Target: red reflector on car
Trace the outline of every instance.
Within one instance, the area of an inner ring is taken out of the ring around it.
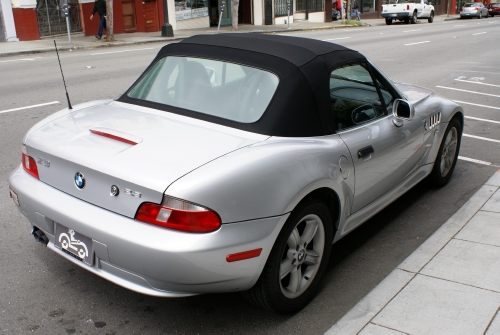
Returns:
[[[108,138],[115,140],[132,145],[135,145],[139,143],[122,137],[105,132],[92,129],[90,129],[90,132],[94,134]]]
[[[213,211],[197,206],[192,205],[194,210],[188,210],[172,208],[152,203],[143,203],[140,207],[134,219],[167,228],[189,232],[202,233],[211,232],[220,228],[221,224],[219,216]]]
[[[22,164],[25,171],[32,175],[34,177],[38,179],[39,179],[39,176],[36,163],[34,159],[24,153],[22,153]]]
[[[248,251],[232,254],[231,254],[226,257],[226,261],[229,262],[241,261],[242,260],[253,258],[260,256],[262,249],[263,248],[258,248],[260,249],[256,249]]]

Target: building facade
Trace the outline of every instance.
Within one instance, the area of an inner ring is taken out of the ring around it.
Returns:
[[[98,20],[89,20],[94,6],[94,0],[0,0],[0,41],[35,40],[43,37],[67,33],[66,20],[62,12],[62,4],[68,4],[72,32],[80,32],[87,36],[94,36],[98,30]],[[332,0],[239,0],[238,24],[263,25],[291,24],[297,20],[306,20],[312,22],[331,22]],[[231,25],[232,17],[231,8],[233,4],[231,0],[167,0],[169,17],[169,21],[174,30],[215,27],[220,21],[221,25]],[[113,0],[114,34],[140,32],[160,32],[164,21],[164,0]],[[358,0],[361,19],[381,18],[380,8],[387,0]],[[446,14],[449,1],[450,14],[458,13],[465,0],[432,0],[436,15]],[[224,3],[224,10],[221,15],[221,7]],[[484,4],[490,0],[482,0]]]

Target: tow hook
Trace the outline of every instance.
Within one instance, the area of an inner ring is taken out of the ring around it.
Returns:
[[[43,231],[35,227],[34,228],[32,233],[36,241],[41,243],[45,246],[47,245],[49,240]]]

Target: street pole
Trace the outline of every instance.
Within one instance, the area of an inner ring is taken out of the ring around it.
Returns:
[[[287,22],[288,24],[288,28],[286,29],[290,29],[290,0],[287,0],[287,6],[288,18]]]
[[[70,44],[72,43],[71,38],[71,32],[69,14],[69,5],[66,3],[64,3],[62,7],[64,15],[66,20],[67,30],[69,42]]]
[[[162,32],[161,36],[164,37],[174,37],[173,29],[171,24],[169,23],[168,12],[168,7],[167,0],[163,0],[164,12],[164,23],[162,26]]]
[[[225,6],[225,1],[222,1],[220,8],[220,13],[218,27],[217,33],[219,33],[221,22],[222,16],[224,12]]]

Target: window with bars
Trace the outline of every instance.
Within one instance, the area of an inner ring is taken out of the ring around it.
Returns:
[[[308,12],[319,12],[324,11],[324,1],[322,0],[297,0],[296,8],[296,12],[306,12],[307,5],[309,8]]]
[[[282,16],[287,16],[288,14],[287,4],[287,0],[275,0],[275,17]],[[290,15],[293,15],[293,0],[290,0]]]

